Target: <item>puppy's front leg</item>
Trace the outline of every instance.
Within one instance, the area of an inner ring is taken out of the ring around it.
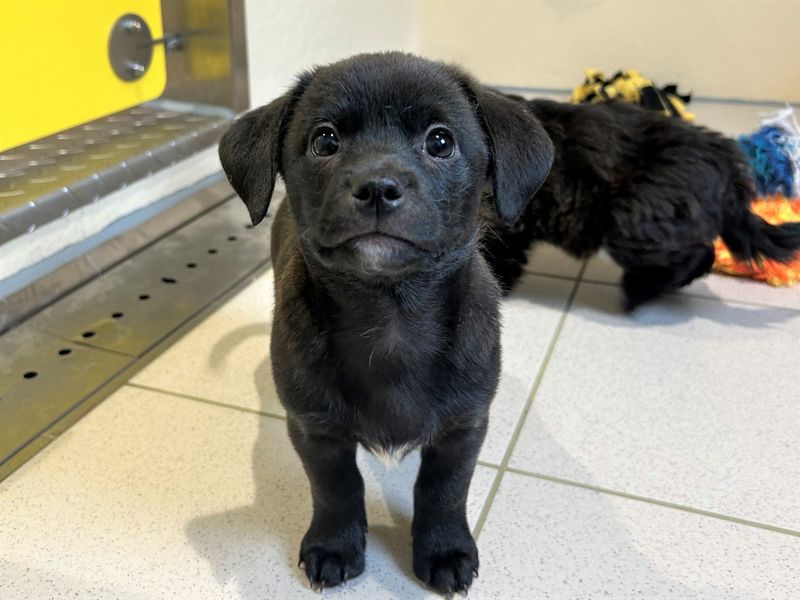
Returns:
[[[467,592],[479,565],[477,548],[470,532],[466,517],[466,501],[478,454],[486,432],[486,419],[474,428],[460,430],[450,433],[434,445],[423,449],[421,465],[415,486],[414,517],[412,526],[414,571],[417,577],[440,593],[449,595],[455,592]]]
[[[335,586],[361,574],[364,569],[365,536],[367,525],[364,501],[364,484],[356,463],[356,443],[345,440],[314,434],[307,431],[298,423],[290,419],[288,425],[290,437],[301,459],[310,482],[313,502],[313,516],[311,524],[301,543],[300,559],[313,589]]]

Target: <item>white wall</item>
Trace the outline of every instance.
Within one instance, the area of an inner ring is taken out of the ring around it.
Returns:
[[[251,105],[257,106],[265,103],[287,90],[297,73],[316,64],[328,63],[360,52],[384,50],[416,50],[416,0],[246,0],[245,6]]]
[[[418,51],[427,56],[461,63],[488,84],[571,89],[582,81],[584,67],[595,67],[610,74],[620,68],[636,68],[659,83],[677,82],[703,96],[800,101],[800,0],[420,0],[418,4]]]

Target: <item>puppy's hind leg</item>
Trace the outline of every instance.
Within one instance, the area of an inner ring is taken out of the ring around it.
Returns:
[[[313,502],[313,515],[311,524],[301,543],[300,562],[306,573],[311,587],[317,590],[338,585],[362,573],[365,566],[364,558],[367,524],[364,500],[364,484],[356,463],[356,446],[355,442],[309,433],[298,423],[290,418],[288,425],[290,437],[301,459],[310,482]]]
[[[625,268],[622,282],[625,299],[625,307],[629,312],[642,304],[654,299],[663,294],[675,291],[709,272],[714,262],[714,249],[707,246],[698,246],[677,252],[669,253],[667,262],[660,264],[647,264],[645,256],[639,256],[636,261],[615,259]],[[628,264],[627,269],[623,260]]]
[[[479,566],[477,547],[472,537],[466,517],[466,500],[480,447],[486,432],[486,421],[476,427],[449,433],[434,445],[423,449],[421,464],[414,490],[413,545],[413,566],[416,576],[430,587],[442,594],[465,593],[469,588]]]

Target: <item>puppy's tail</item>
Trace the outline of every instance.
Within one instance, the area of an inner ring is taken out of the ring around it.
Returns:
[[[724,218],[721,236],[728,248],[735,257],[741,260],[751,261],[765,258],[781,262],[788,262],[797,257],[800,250],[800,223],[788,223],[777,225],[772,225],[751,211],[750,205],[755,196],[752,183],[743,168],[733,185],[734,191],[732,195],[733,206],[730,206]]]

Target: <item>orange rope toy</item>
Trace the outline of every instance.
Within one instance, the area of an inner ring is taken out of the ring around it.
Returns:
[[[783,263],[767,259],[756,262],[745,262],[739,261],[732,257],[729,251],[721,239],[716,239],[715,244],[716,259],[713,270],[732,275],[748,277],[765,282],[773,286],[792,286],[800,283],[800,255],[791,262]],[[800,222],[800,198],[789,199],[783,196],[778,195],[771,197],[763,197],[754,201],[751,205],[752,211],[771,224],[778,224],[792,222]]]

